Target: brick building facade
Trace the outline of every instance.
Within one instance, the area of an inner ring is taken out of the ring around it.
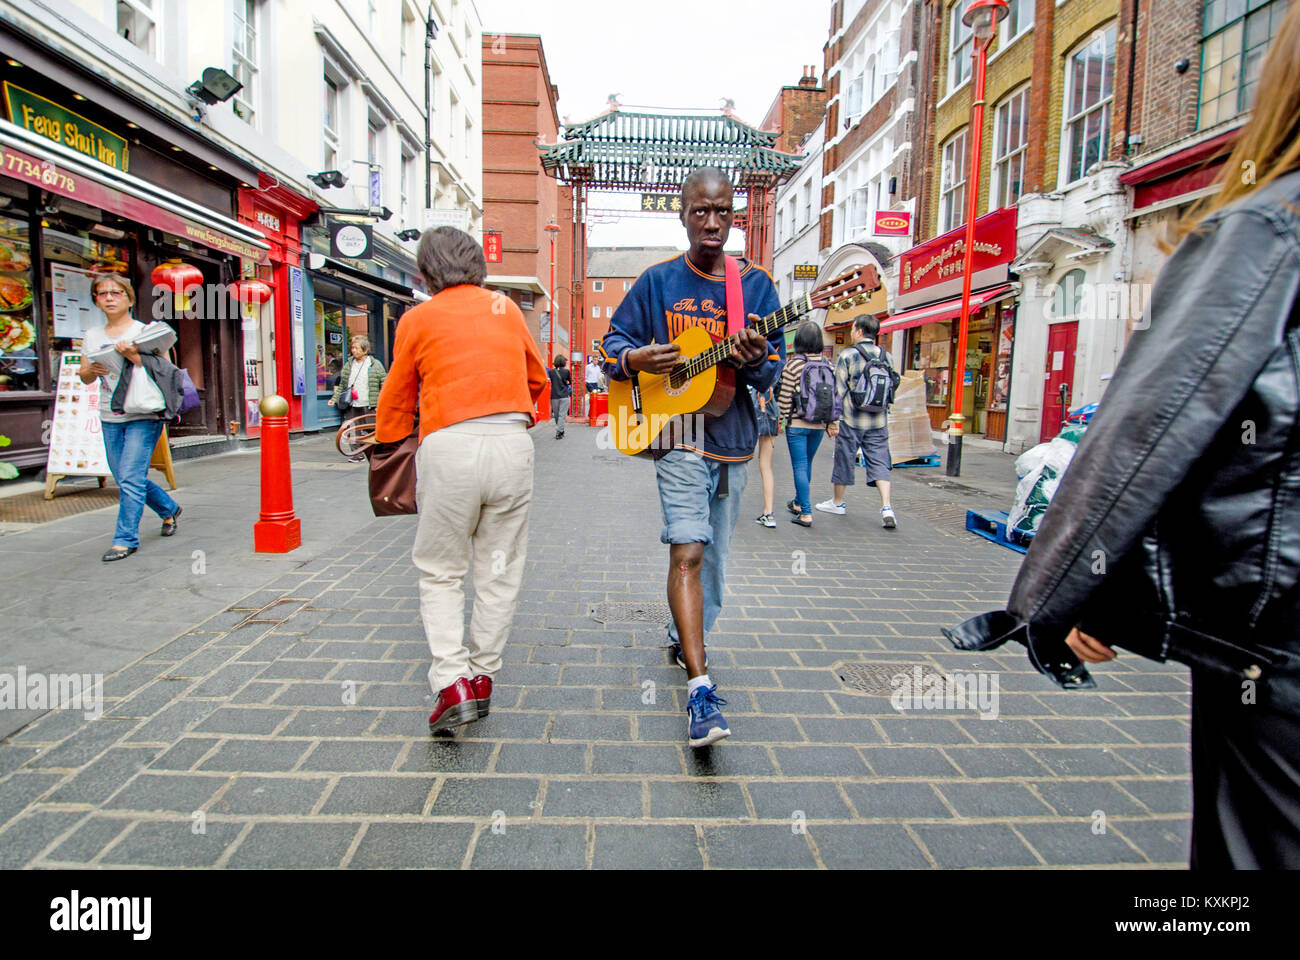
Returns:
[[[600,341],[608,330],[613,315],[634,282],[646,268],[667,259],[677,256],[681,251],[674,247],[664,246],[629,246],[631,247],[589,248],[585,286],[586,332],[584,350],[592,354],[592,343]]]
[[[554,244],[556,297],[555,338],[559,347],[570,349],[572,210],[571,191],[543,174],[535,142],[554,143],[558,137],[557,89],[551,82],[540,37],[531,35],[491,34],[483,37],[484,230],[501,234],[502,263],[489,263],[486,286],[505,291],[519,304],[539,345],[550,330],[545,315],[548,308],[552,247],[546,224],[553,223],[559,227]]]

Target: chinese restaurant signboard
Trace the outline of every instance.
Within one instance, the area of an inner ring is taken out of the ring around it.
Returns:
[[[874,217],[874,224],[873,233],[877,236],[911,236],[911,212],[877,211]]]
[[[16,125],[83,154],[107,166],[124,172],[128,170],[128,141],[103,127],[38,95],[7,82],[2,85],[9,120]]]
[[[893,309],[899,310],[960,295],[964,263],[966,229],[964,225],[912,248],[899,257],[899,288]],[[978,290],[1007,281],[1010,262],[1016,258],[1016,207],[997,209],[975,220],[972,289]]]
[[[499,263],[503,262],[503,242],[501,233],[488,232],[483,235],[483,243],[485,259],[487,263]]]

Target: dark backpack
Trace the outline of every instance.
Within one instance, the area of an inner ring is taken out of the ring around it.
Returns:
[[[881,348],[873,344],[858,343],[855,348],[865,361],[863,369],[850,385],[850,401],[856,412],[873,414],[885,412],[894,399],[895,392],[901,378],[889,362],[888,354]],[[874,347],[874,353],[867,353],[866,346]]]
[[[827,424],[838,421],[841,412],[835,396],[834,369],[825,357],[817,356],[807,360],[800,374],[798,390],[793,398],[793,417],[812,423]]]

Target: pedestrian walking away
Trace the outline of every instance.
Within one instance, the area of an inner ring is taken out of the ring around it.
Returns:
[[[1045,514],[1004,609],[973,618],[945,632],[960,649],[986,650],[1014,639],[1027,645],[1034,666],[1068,688],[1096,686],[1083,664],[1110,661],[1117,645],[1158,661],[1175,660],[1191,668],[1192,865],[1193,869],[1300,869],[1300,542],[1296,513],[1300,497],[1300,204],[1300,3],[1291,5],[1260,71],[1257,100],[1212,194],[1183,221],[1184,238],[1159,275],[1149,304]],[[1205,264],[1232,263],[1231,283]],[[1256,176],[1248,181],[1239,172],[1254,162]]]
[[[773,504],[775,479],[772,468],[772,460],[777,436],[780,430],[780,420],[774,385],[761,392],[750,386],[750,397],[756,414],[758,438],[756,454],[762,487],[763,513],[754,520],[757,524],[768,528],[774,528]]]
[[[405,313],[397,326],[392,369],[379,397],[376,440],[397,443],[410,435],[418,418],[420,441],[416,459],[418,520],[412,559],[419,572],[420,611],[433,662],[427,675],[436,701],[428,722],[431,733],[446,731],[488,715],[492,687],[512,623],[526,557],[528,518],[533,488],[534,449],[527,428],[549,418],[549,380],[544,363],[518,307],[482,288],[487,269],[482,248],[471,236],[447,226],[423,233],[416,259],[432,298]],[[464,584],[472,556],[475,601],[467,639],[464,630]]]
[[[823,437],[837,421],[839,412],[834,389],[835,370],[823,354],[824,342],[822,327],[815,321],[806,321],[798,327],[792,346],[793,353],[784,366],[777,389],[781,415],[787,423],[786,436],[793,472],[796,495],[787,505],[793,523],[806,527],[812,526],[810,486],[812,463]]]
[[[853,485],[859,453],[863,459],[865,484],[876,487],[880,495],[882,524],[887,530],[896,528],[897,520],[891,504],[891,459],[888,440],[888,408],[899,380],[886,351],[874,343],[880,324],[874,316],[864,315],[856,318],[851,329],[852,348],[841,351],[835,369],[835,392],[839,419],[828,431],[835,441],[832,477],[833,497],[816,505],[819,511],[840,515],[847,513],[846,488]]]
[[[731,734],[719,707],[726,703],[706,671],[705,641],[721,610],[729,548],[747,478],[746,467],[758,441],[756,417],[747,386],[763,391],[773,384],[784,350],[783,338],[768,340],[748,326],[739,329],[730,365],[735,368],[736,388],[730,404],[720,416],[703,418],[702,435],[657,452],[656,477],[664,524],[659,540],[669,546],[668,600],[672,615],[667,640],[675,658],[688,674],[688,745],[701,748]],[[687,232],[689,251],[643,271],[615,313],[602,345],[608,377],[626,381],[642,371],[664,376],[678,364],[681,352],[672,340],[689,328],[704,327],[717,342],[728,330],[726,314],[715,305],[727,303],[724,246],[734,217],[732,184],[719,169],[706,167],[693,170],[683,181],[681,221]],[[772,280],[763,269],[743,260],[737,265],[744,315],[753,323],[780,307]]]
[[[343,366],[328,405],[337,407],[345,421],[373,412],[375,408],[386,374],[383,364],[370,354],[371,346],[369,339],[361,334],[353,337],[350,344],[351,358]]]
[[[567,359],[562,355],[557,355],[554,359],[554,366],[547,371],[550,384],[550,397],[551,409],[556,431],[555,439],[563,439],[572,395],[572,373],[567,367]]]
[[[137,298],[128,280],[116,274],[106,274],[95,279],[91,297],[104,316],[106,322],[85,332],[82,343],[82,361],[78,373],[85,385],[100,380],[98,404],[107,462],[120,491],[118,517],[111,547],[101,558],[105,563],[124,559],[139,550],[139,525],[146,505],[163,519],[160,536],[169,537],[177,533],[182,507],[148,475],[152,454],[167,422],[178,415],[181,400],[176,368],[163,358],[139,353],[134,342],[146,328],[130,314]],[[142,386],[155,385],[161,405],[153,412],[129,412],[125,397],[137,377],[146,378]],[[113,368],[88,358],[111,347],[119,354]]]

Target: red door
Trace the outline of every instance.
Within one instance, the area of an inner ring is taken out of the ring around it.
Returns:
[[[1059,323],[1049,326],[1049,338],[1046,363],[1040,442],[1048,442],[1060,432],[1063,416],[1063,407],[1068,412],[1074,392],[1074,373],[1078,326],[1077,321]]]

